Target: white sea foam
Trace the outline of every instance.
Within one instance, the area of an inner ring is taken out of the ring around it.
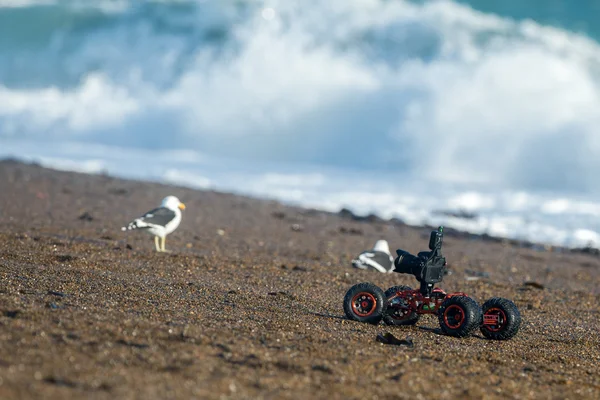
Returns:
[[[73,90],[62,91],[54,87],[40,90],[29,90],[15,91],[0,87],[0,117],[4,116],[13,124],[19,122],[18,128],[19,132],[35,129],[41,131],[45,131],[49,128],[57,131],[50,133],[50,135],[59,137],[71,134],[78,135],[88,133],[97,129],[110,128],[122,125],[127,117],[139,111],[139,101],[130,97],[126,88],[113,86],[103,75],[89,74],[80,86]],[[11,136],[15,135],[17,128],[11,128]]]

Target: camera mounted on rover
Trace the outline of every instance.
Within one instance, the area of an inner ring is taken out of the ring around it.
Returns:
[[[438,229],[431,232],[429,242],[429,247],[430,251],[424,251],[420,252],[415,256],[404,250],[398,249],[396,252],[398,256],[394,262],[395,268],[394,272],[414,275],[417,280],[421,283],[421,293],[426,296],[430,294],[434,284],[442,281],[447,269],[446,267],[447,263],[441,252],[443,241],[443,228],[441,225]]]

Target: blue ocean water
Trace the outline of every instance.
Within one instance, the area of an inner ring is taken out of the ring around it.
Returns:
[[[600,135],[600,31],[596,23],[600,14],[597,1],[564,1],[336,0],[188,0],[156,1],[110,0],[0,0],[0,156],[13,156],[60,168],[166,181],[268,197],[333,211],[345,206],[359,213],[372,212],[416,224],[441,223],[470,231],[569,246],[600,245]],[[459,209],[478,215],[468,221],[438,212]]]
[[[477,10],[521,21],[529,19],[543,25],[548,25],[589,36],[595,40],[600,39],[600,28],[596,20],[600,14],[600,3],[596,0],[583,0],[575,2],[564,0],[531,0],[527,1],[507,0],[500,2],[493,2],[485,0],[460,0],[459,2],[470,6]]]

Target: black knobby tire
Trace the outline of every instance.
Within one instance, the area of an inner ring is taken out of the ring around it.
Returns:
[[[369,283],[359,283],[349,289],[345,296],[343,305],[346,316],[352,320],[374,324],[378,324],[381,320],[386,308],[386,304],[384,292],[376,285]]]
[[[495,340],[508,340],[515,336],[519,330],[521,322],[521,315],[516,305],[511,301],[504,298],[496,297],[488,300],[483,304],[482,309],[483,316],[488,315],[492,315],[498,319],[498,325],[481,325],[480,329],[483,335],[487,338]]]
[[[403,315],[401,313],[402,311],[394,309],[389,306],[389,301],[391,297],[395,295],[398,291],[402,291],[413,290],[408,286],[401,285],[388,288],[384,293],[388,305],[387,310],[383,317],[383,320],[386,325],[400,326],[415,325],[419,319],[419,315],[415,311],[409,312]]]
[[[438,314],[439,323],[443,332],[448,335],[458,337],[465,337],[470,335],[473,331],[479,327],[482,319],[482,314],[481,309],[475,300],[466,296],[454,296],[445,300],[440,307]]]

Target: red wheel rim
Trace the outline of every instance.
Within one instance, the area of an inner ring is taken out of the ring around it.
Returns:
[[[377,305],[377,301],[374,295],[370,293],[366,292],[360,292],[353,297],[352,302],[352,309],[355,314],[361,317],[366,317],[374,313]]]
[[[449,328],[454,329],[460,328],[463,323],[465,318],[465,314],[461,306],[455,305],[450,305],[445,309],[444,314],[444,322]]]
[[[490,315],[495,316],[498,320],[498,324],[492,325],[484,324],[485,328],[492,332],[498,332],[502,330],[506,325],[507,321],[507,317],[505,313],[502,309],[498,308],[490,308],[485,312],[484,317]]]

